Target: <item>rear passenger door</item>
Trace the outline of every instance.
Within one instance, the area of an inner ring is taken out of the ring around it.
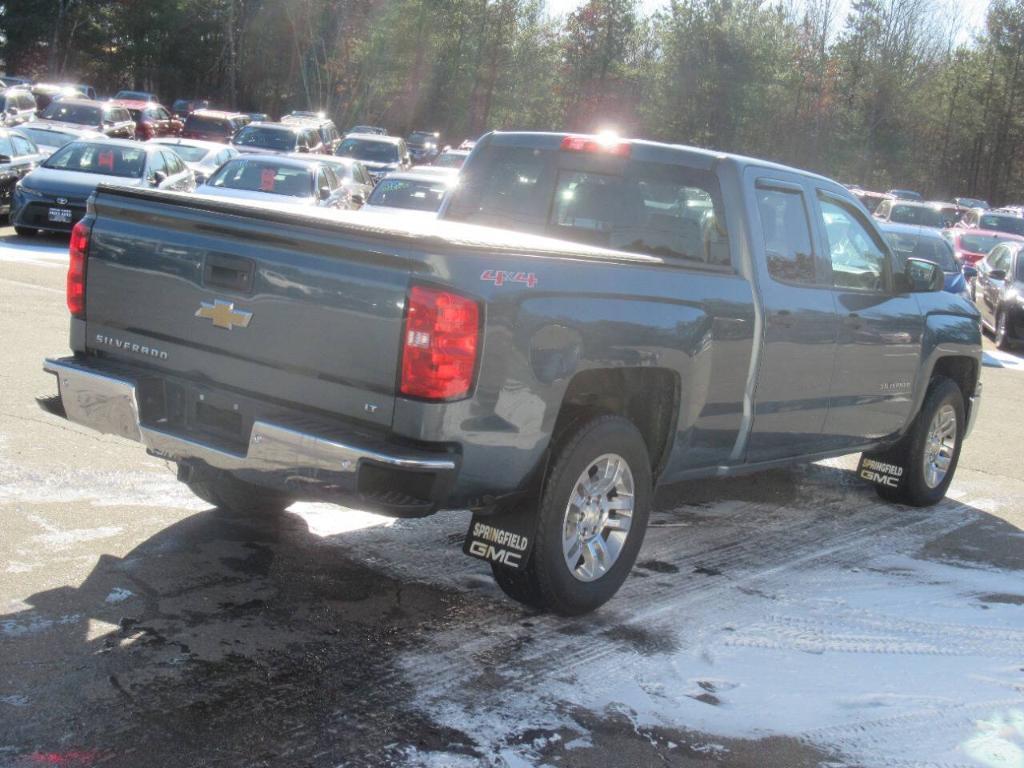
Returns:
[[[816,223],[827,246],[838,325],[837,353],[828,415],[824,432],[832,447],[854,449],[900,430],[911,415],[915,380],[919,369],[923,327],[922,313],[914,293],[896,291],[890,252],[882,237],[857,206],[836,191],[818,187],[814,200],[817,210]]]
[[[799,175],[750,167],[746,172],[746,193],[751,202],[756,277],[763,310],[762,344],[754,398],[753,419],[745,460],[752,463],[808,454],[826,450],[822,434],[829,406],[831,377],[836,353],[837,325],[827,266],[817,229],[813,224],[813,191]]]

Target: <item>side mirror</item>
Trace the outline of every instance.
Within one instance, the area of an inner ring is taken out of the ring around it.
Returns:
[[[905,281],[910,292],[930,292],[941,291],[944,286],[944,274],[938,265],[930,261],[909,257],[906,262],[905,271]]]
[[[362,193],[358,192],[353,192],[350,197],[351,202],[356,205],[361,206],[365,204],[365,197]]]
[[[330,198],[332,194],[332,190],[327,186],[321,186],[318,191],[318,196],[321,201],[325,201]]]
[[[972,265],[964,265],[962,269],[965,280],[969,280],[974,279],[977,275],[977,268]]]
[[[995,269],[997,270],[990,270],[987,274],[988,278],[994,281],[1004,281],[1006,278],[1006,274],[1007,274],[1005,270]]]
[[[300,153],[309,153],[310,151],[309,147],[307,146],[300,146],[297,151]]]
[[[156,171],[153,175],[151,183],[155,187],[157,187],[164,182],[168,178],[167,174],[163,171]]]
[[[0,155],[0,164],[6,164],[11,162],[12,160],[11,156],[5,155]]]
[[[18,114],[18,110],[17,108],[12,106],[7,109],[7,113],[11,115],[16,115]]]

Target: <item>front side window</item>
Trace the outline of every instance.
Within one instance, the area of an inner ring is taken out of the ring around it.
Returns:
[[[796,190],[759,188],[756,192],[763,235],[768,272],[775,280],[812,285],[815,281],[815,263],[807,214],[802,193]]]
[[[32,143],[27,139],[18,135],[13,135],[12,140],[15,150],[14,154],[21,156],[34,154],[38,151]]]
[[[844,289],[882,291],[886,290],[886,257],[884,247],[875,240],[866,226],[852,208],[829,197],[820,196],[820,205],[830,252],[834,287]]]

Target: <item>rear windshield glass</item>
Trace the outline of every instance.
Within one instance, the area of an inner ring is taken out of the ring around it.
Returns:
[[[225,164],[211,176],[207,184],[212,187],[260,192],[271,194],[301,197],[310,197],[312,193],[312,179],[310,169],[296,166],[282,166],[264,161],[248,159],[236,159]]]
[[[222,134],[230,134],[232,130],[227,121],[223,119],[190,114],[185,121],[184,129]]]
[[[446,152],[437,157],[433,162],[433,166],[461,168],[466,160],[467,154],[455,153],[450,153]]]
[[[350,157],[368,162],[387,163],[395,163],[399,162],[398,146],[394,143],[357,139],[346,139],[339,146],[335,154],[339,156]]]
[[[141,178],[144,170],[146,153],[142,149],[93,143],[77,142],[66,146],[56,151],[42,166],[49,168],[85,173],[131,178]]]
[[[982,229],[1005,232],[1020,235],[1024,235],[1024,219],[1013,216],[997,215],[985,214],[980,217],[979,226]]]
[[[897,271],[902,270],[907,257],[913,257],[935,262],[944,272],[951,273],[959,271],[952,249],[948,242],[940,236],[914,235],[890,232],[885,234],[896,258],[895,267]]]
[[[942,215],[938,210],[928,207],[895,204],[892,208],[889,218],[891,222],[933,227],[942,227],[946,223]]]
[[[447,188],[444,184],[433,181],[385,178],[377,184],[369,198],[368,203],[374,205],[433,212],[438,211]]]
[[[289,130],[283,130],[254,126],[246,126],[237,133],[232,141],[236,145],[278,150],[290,151],[295,149],[297,141],[297,135]]]
[[[103,109],[99,106],[68,104],[54,101],[45,111],[42,116],[45,119],[94,126],[102,125]]]
[[[209,152],[208,149],[183,145],[168,145],[171,150],[186,162],[195,163],[201,162]]]
[[[987,235],[962,234],[960,237],[960,246],[962,250],[972,253],[987,255],[989,251],[999,243],[1001,239],[995,236]]]
[[[24,126],[19,126],[18,131],[29,136],[37,145],[51,147],[61,147],[77,138],[75,134],[67,133],[58,131],[33,128],[28,128]]]
[[[604,247],[713,265],[727,265],[730,259],[719,183],[713,173],[680,165],[637,161],[621,162],[617,173],[608,172],[608,157],[593,159],[602,172],[559,168],[559,150],[491,146],[478,153],[472,166],[464,167],[459,185],[445,215],[452,219],[543,234]],[[573,165],[580,166],[581,158],[573,158]]]

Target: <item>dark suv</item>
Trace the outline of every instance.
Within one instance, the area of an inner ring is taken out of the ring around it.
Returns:
[[[213,110],[200,109],[192,112],[186,117],[181,135],[186,138],[224,143],[229,143],[236,132],[242,128],[250,122],[248,117],[242,114]]]
[[[333,154],[342,140],[334,121],[318,116],[310,116],[306,113],[300,112],[293,112],[292,114],[281,118],[281,123],[289,125],[300,125],[315,128],[319,134],[323,147],[322,151],[327,154]]]

